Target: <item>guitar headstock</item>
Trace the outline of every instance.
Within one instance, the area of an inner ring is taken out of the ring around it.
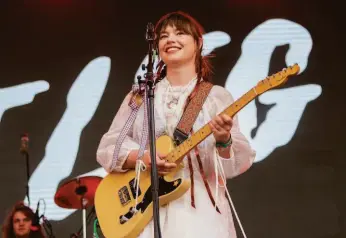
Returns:
[[[270,76],[259,82],[257,86],[256,85],[256,89],[259,94],[264,92],[272,88],[277,87],[286,82],[290,76],[296,75],[299,73],[300,69],[299,65],[298,64],[294,64],[294,65],[288,67]]]

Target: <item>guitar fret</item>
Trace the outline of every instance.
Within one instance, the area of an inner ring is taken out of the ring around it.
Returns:
[[[176,149],[176,151],[178,155],[177,157],[180,157],[181,151],[181,146],[178,146]]]
[[[171,151],[171,162],[174,162],[176,160],[175,157],[176,150],[175,149],[172,153]]]
[[[200,139],[199,135],[198,137],[198,132],[194,133],[193,135],[191,135],[190,139],[191,137],[191,142],[193,143],[190,143],[196,145],[196,142],[197,144]]]
[[[165,158],[166,161],[169,162],[173,162],[173,161],[171,157],[171,153],[169,153]]]
[[[202,127],[199,133],[201,138],[206,134],[204,130],[204,126],[203,129]]]
[[[211,132],[211,127],[210,129],[209,125],[207,125],[203,127],[203,138],[206,138]]]
[[[198,141],[202,141],[204,139],[203,134],[204,134],[203,131],[205,130],[201,130],[201,131],[196,132],[195,136],[196,136]]]
[[[193,144],[191,138],[191,137],[186,140],[186,145],[187,145],[189,150],[192,149]]]
[[[181,143],[183,144],[179,145],[180,151],[181,151],[181,155],[185,154],[187,150],[186,151],[185,143]]]

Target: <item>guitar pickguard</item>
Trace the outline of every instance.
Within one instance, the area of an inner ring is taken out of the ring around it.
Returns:
[[[125,223],[129,220],[138,212],[144,213],[152,201],[152,188],[150,185],[149,188],[146,190],[143,198],[142,201],[137,204],[136,208],[131,207],[127,213],[119,217],[121,225]],[[164,195],[166,195],[172,192],[178,188],[181,184],[182,183],[182,179],[180,178],[169,182],[164,179],[164,177],[159,177],[159,187],[158,196],[160,197]]]
[[[139,185],[138,189],[138,193],[137,195],[136,186],[136,180],[135,178],[133,179],[129,182],[129,184],[131,191],[133,197],[135,198],[140,196],[141,194],[141,190]]]

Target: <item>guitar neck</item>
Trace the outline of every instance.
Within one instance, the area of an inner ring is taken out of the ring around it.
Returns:
[[[288,76],[295,75],[299,72],[300,68],[298,64],[293,65],[275,74],[260,81],[256,86],[251,89],[219,114],[226,114],[232,117],[239,111],[255,98],[259,95],[265,92],[270,89],[278,86],[282,84],[288,80]],[[212,133],[211,129],[208,123],[187,139],[166,156],[165,159],[169,162],[176,162],[182,158],[207,137]]]
[[[182,158],[212,133],[211,129],[208,123],[201,128],[173,150],[172,152],[168,154],[165,158],[168,162],[175,162]],[[256,93],[256,86],[250,90],[219,114],[226,114],[232,117],[239,111],[261,93]]]

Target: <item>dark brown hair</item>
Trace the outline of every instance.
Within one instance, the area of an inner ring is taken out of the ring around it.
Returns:
[[[13,222],[13,218],[16,212],[21,212],[32,221],[33,221],[35,215],[31,208],[27,206],[22,202],[18,202],[14,207],[10,213],[5,220],[5,221],[2,227],[2,232],[3,238],[14,238],[16,237],[14,233]],[[37,231],[31,231],[29,237],[32,238],[43,238],[45,237],[42,232],[42,228],[40,227],[41,228]]]
[[[158,44],[160,37],[161,32],[165,30],[167,26],[175,27],[179,30],[183,32],[192,36],[197,43],[202,43],[201,47],[199,49],[196,54],[195,64],[199,82],[202,78],[206,81],[211,81],[212,68],[208,56],[202,56],[203,43],[204,41],[200,42],[204,33],[204,29],[203,28],[198,21],[188,14],[181,11],[172,12],[165,15],[160,18],[155,27],[155,32],[156,36],[155,45],[156,49],[158,49]],[[158,65],[158,75],[159,81],[166,76],[166,70],[163,62],[161,61]]]

